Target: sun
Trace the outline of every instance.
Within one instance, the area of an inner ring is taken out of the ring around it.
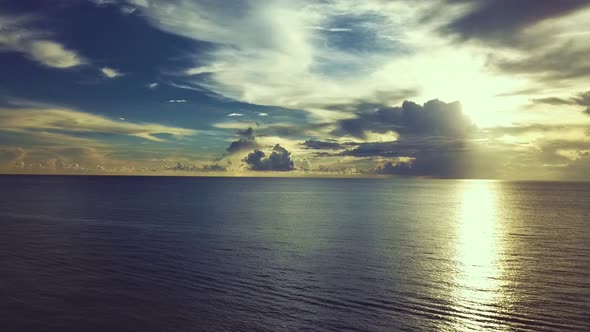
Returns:
[[[432,52],[428,58],[422,58],[414,59],[415,63],[410,72],[404,76],[419,79],[421,87],[419,98],[429,100],[435,97],[448,102],[457,100],[462,104],[464,113],[469,116],[478,127],[482,128],[507,125],[515,121],[520,109],[529,101],[526,95],[510,95],[509,92],[524,90],[531,83],[524,79],[500,74],[489,68],[486,63],[486,56],[481,52],[464,49],[445,48]]]

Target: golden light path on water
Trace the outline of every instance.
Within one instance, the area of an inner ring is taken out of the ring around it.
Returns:
[[[499,255],[501,244],[498,240],[499,228],[499,220],[497,206],[498,184],[492,181],[465,181],[460,196],[460,205],[457,226],[455,254],[455,259],[457,266],[454,295],[455,308],[463,314],[458,316],[456,330],[485,330],[493,326],[494,329],[500,329],[501,325],[493,317],[495,312],[502,301],[499,281],[501,277],[501,269]]]

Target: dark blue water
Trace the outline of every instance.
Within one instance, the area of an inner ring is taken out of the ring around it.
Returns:
[[[4,331],[292,331],[493,330],[518,331],[590,331],[590,184],[562,183],[522,183],[475,181],[368,179],[298,179],[0,176],[0,328]]]

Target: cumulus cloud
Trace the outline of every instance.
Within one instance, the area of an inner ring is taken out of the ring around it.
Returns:
[[[238,130],[239,139],[230,143],[230,144],[226,149],[227,154],[233,154],[244,151],[253,149],[258,147],[258,144],[254,135],[253,129],[251,127],[244,130]]]
[[[344,132],[353,136],[362,138],[367,136],[367,132],[373,132],[382,133],[392,131],[398,132],[402,135],[416,135],[435,136],[458,137],[465,137],[475,129],[475,126],[467,116],[463,114],[461,104],[457,102],[446,103],[437,99],[426,102],[423,106],[410,101],[404,101],[401,107],[383,107],[379,108],[374,111],[359,113],[355,119],[348,119],[340,121],[340,129]]]
[[[230,144],[226,149],[227,153],[231,154],[246,150],[249,150],[253,148],[257,147],[257,145],[254,139],[242,138],[241,138],[237,140],[230,143]]]
[[[8,109],[2,109],[0,112],[0,131],[17,132],[31,134],[41,132],[46,134],[45,136],[55,135],[58,140],[67,133],[101,133],[123,135],[139,137],[153,141],[162,141],[165,139],[155,136],[159,134],[166,134],[178,137],[190,136],[198,134],[197,130],[146,123],[137,123],[118,121],[105,117],[88,113],[65,109],[20,109],[16,110]]]
[[[36,172],[58,172],[63,173],[84,171],[88,170],[88,167],[94,169],[97,164],[105,160],[105,153],[89,147],[69,147],[49,146],[51,147],[38,148],[28,147],[24,148],[16,147],[0,147],[0,169],[9,172],[35,171]],[[16,155],[10,160],[1,157],[6,150]]]
[[[277,144],[274,147],[270,155],[267,157],[264,151],[256,150],[249,154],[244,160],[251,170],[260,171],[279,171],[283,172],[295,170],[294,163],[291,159],[291,154],[284,148]]]
[[[0,169],[13,167],[14,166],[22,167],[24,163],[23,159],[27,156],[25,150],[19,147],[0,147]]]
[[[124,75],[119,71],[113,68],[107,67],[103,67],[102,69],[101,67],[101,71],[104,76],[108,78],[116,78]]]
[[[166,165],[162,166],[166,170],[180,171],[197,172],[223,172],[227,170],[225,166],[218,164],[220,163],[210,164],[205,164],[200,166],[194,165],[185,165],[181,162],[177,162],[176,165],[171,167]]]
[[[62,69],[75,67],[87,63],[85,59],[74,51],[54,40],[48,39],[48,34],[40,32],[31,26],[34,20],[30,17],[6,17],[0,16],[0,51],[10,51],[22,53],[31,59],[45,66]]]
[[[227,170],[227,167],[217,163],[215,164],[210,164],[204,165],[199,168],[200,171],[207,172],[222,172]]]

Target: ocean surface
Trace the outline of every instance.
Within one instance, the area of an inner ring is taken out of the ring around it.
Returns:
[[[380,179],[209,178],[138,177],[0,176],[0,330],[5,331],[453,331],[484,330],[513,331],[590,331],[590,183],[566,183]]]

